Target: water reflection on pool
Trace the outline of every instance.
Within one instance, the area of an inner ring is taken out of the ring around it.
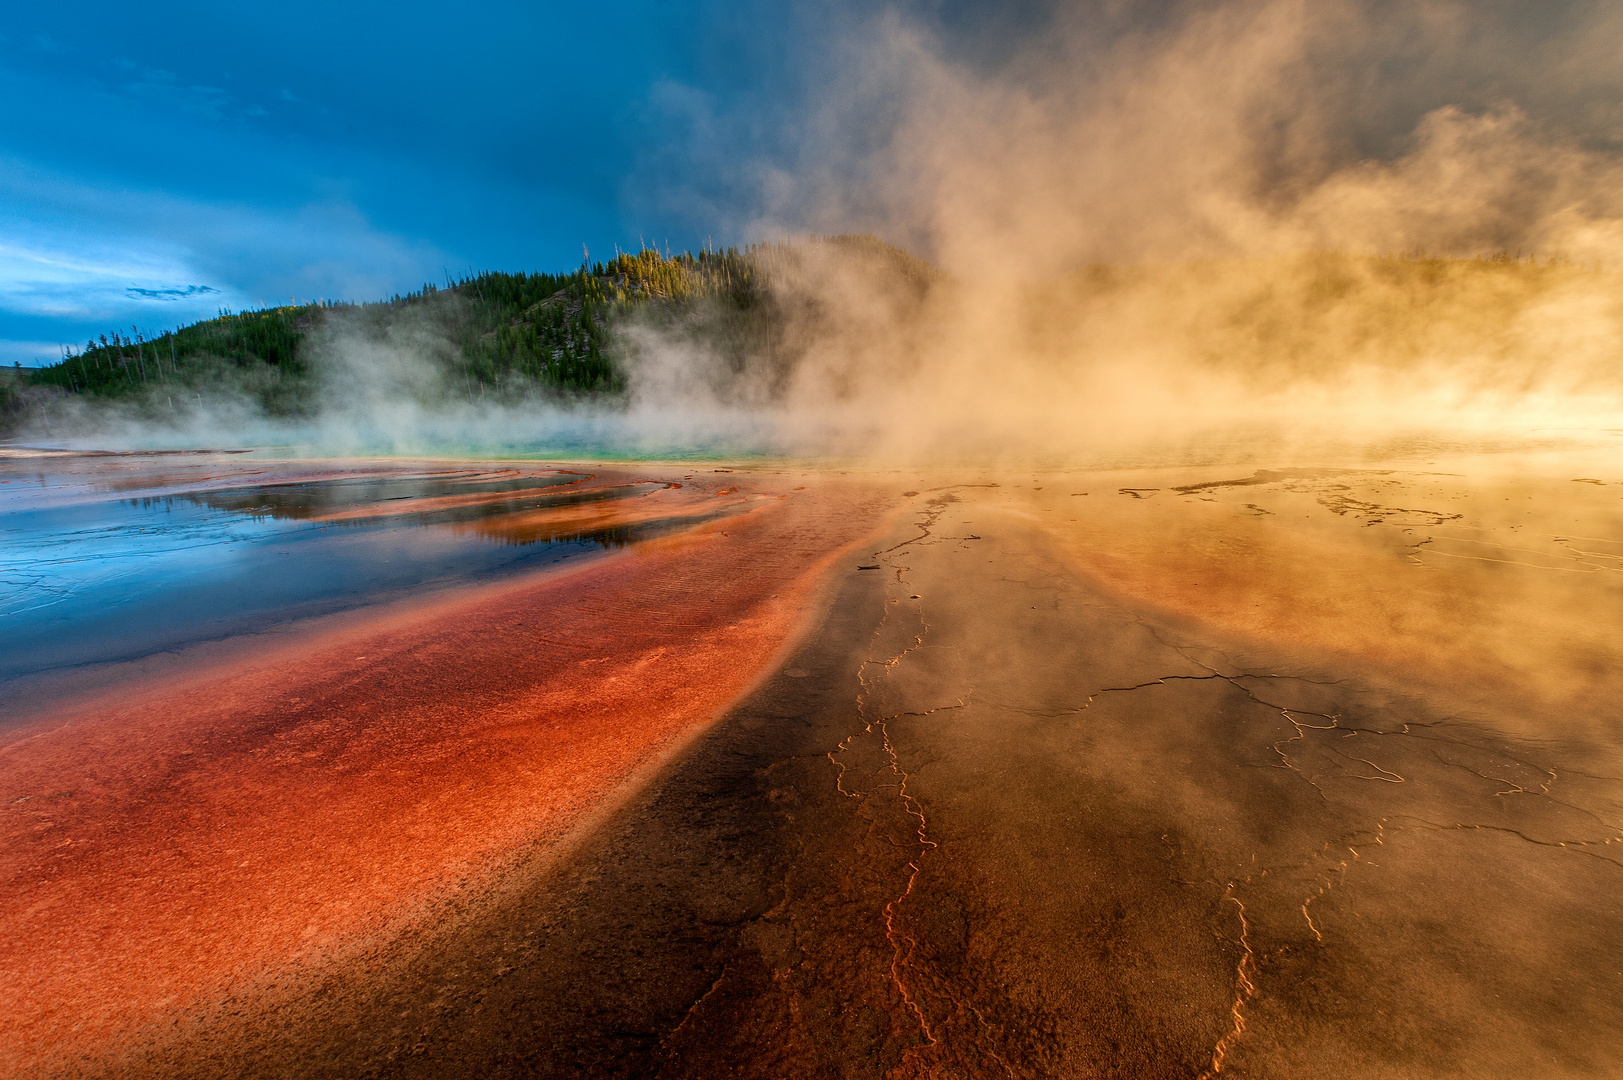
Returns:
[[[643,478],[543,469],[412,469],[372,465],[335,476],[306,468],[216,467],[201,479],[165,471],[168,462],[82,461],[0,461],[0,554],[0,679],[138,657],[428,590],[550,565],[681,528],[741,508],[742,501],[681,491],[682,485]]]

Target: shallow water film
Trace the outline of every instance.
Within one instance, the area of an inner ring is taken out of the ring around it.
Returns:
[[[1623,477],[1615,432],[1503,448],[1407,448],[1378,459],[1339,452],[1107,469],[810,469],[782,462],[626,463],[280,461],[255,455],[16,456],[4,464],[6,691],[0,760],[1,1071],[14,1076],[1022,1076],[1212,1077],[1611,1076],[1623,1063]]]
[[[5,544],[4,577],[0,582],[0,679],[42,675],[92,664],[131,660],[192,644],[270,629],[302,619],[547,565],[616,547],[710,517],[727,508],[720,503],[697,509],[679,495],[680,482],[606,482],[590,471],[348,463],[248,464],[241,455],[34,455],[0,458],[0,540]]]

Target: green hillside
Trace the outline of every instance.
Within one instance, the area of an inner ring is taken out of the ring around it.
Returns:
[[[248,397],[270,416],[298,417],[315,412],[335,381],[358,376],[341,366],[322,362],[356,339],[385,342],[411,334],[414,355],[438,367],[441,396],[474,399],[522,396],[613,397],[627,385],[614,331],[630,317],[696,320],[739,354],[770,345],[778,324],[767,279],[810,246],[826,246],[854,256],[882,260],[896,278],[922,286],[934,272],[927,264],[870,236],[840,236],[667,256],[649,248],[562,274],[486,272],[375,302],[297,305],[230,313],[150,338],[133,329],[100,335],[58,363],[23,375],[21,387],[0,404],[15,426],[32,405],[66,397],[90,403],[115,401],[158,416],[184,402],[226,392]]]

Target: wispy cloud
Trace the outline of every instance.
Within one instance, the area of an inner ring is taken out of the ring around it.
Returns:
[[[129,238],[90,237],[47,227],[11,227],[14,223],[6,223],[10,240],[0,244],[0,312],[28,316],[77,320],[120,320],[133,299],[160,299],[165,297],[140,297],[131,281],[157,283],[195,281],[198,276],[182,251]],[[196,288],[161,285],[150,292],[172,291],[168,299],[179,300],[200,295]]]
[[[341,197],[282,207],[250,206],[86,183],[21,162],[0,159],[0,335],[34,339],[53,320],[62,335],[75,340],[99,325],[119,325],[156,319],[171,323],[213,316],[219,307],[242,308],[286,302],[288,297],[372,299],[437,277],[441,266],[457,262],[437,249],[385,232]]]
[[[155,101],[208,120],[252,119],[267,116],[267,110],[258,104],[242,100],[221,87],[187,82],[172,72],[121,59],[114,64],[127,78],[120,86],[122,93]]]
[[[16,365],[24,367],[37,367],[55,363],[61,359],[63,346],[55,342],[0,339],[0,366],[9,367]]]
[[[221,291],[206,285],[190,285],[183,288],[146,288],[130,285],[126,290],[126,294],[133,298],[171,302],[190,297],[206,294],[216,294]]]

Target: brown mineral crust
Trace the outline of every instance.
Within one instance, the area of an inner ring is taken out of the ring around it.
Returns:
[[[189,1019],[231,1011],[256,990],[367,951],[437,901],[471,894],[509,859],[564,836],[715,717],[752,684],[797,631],[826,568],[880,520],[882,500],[855,487],[813,489],[571,570],[460,591],[437,600],[305,634],[281,649],[119,691],[15,726],[0,755],[0,986],[8,1003],[0,1027],[0,1074],[45,1075],[87,1060],[107,1061]]]
[[[1312,650],[1385,673],[1401,684],[1430,686],[1450,699],[1499,713],[1495,701],[1528,703],[1529,694],[1543,707],[1588,715],[1623,688],[1617,634],[1620,588],[1616,554],[1604,554],[1579,573],[1526,547],[1565,528],[1576,534],[1605,535],[1617,527],[1606,503],[1584,504],[1563,489],[1570,480],[1458,486],[1442,493],[1413,491],[1423,485],[1413,476],[1379,473],[1389,498],[1428,509],[1408,514],[1431,521],[1387,524],[1328,507],[1321,491],[1263,489],[1278,512],[1162,495],[1158,500],[1102,499],[1081,510],[1064,507],[1068,497],[1030,497],[1035,512],[1065,511],[1081,517],[1086,527],[1054,531],[1095,584],[1116,596],[1285,652]],[[1448,557],[1438,549],[1460,534],[1472,536],[1473,557]],[[1534,507],[1525,517],[1495,510],[1507,494]],[[1382,489],[1368,483],[1364,498],[1380,498]],[[1466,523],[1443,521],[1468,512]]]

